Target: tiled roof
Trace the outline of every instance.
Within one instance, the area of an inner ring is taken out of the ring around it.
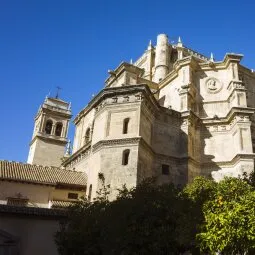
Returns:
[[[75,203],[77,202],[69,201],[64,201],[56,200],[51,202],[52,204],[51,208],[65,208],[69,207],[69,206],[74,204]]]
[[[42,184],[54,185],[61,184],[82,186],[86,187],[87,178],[86,174],[82,172],[72,171],[74,170],[68,170],[56,167],[48,167],[23,163],[15,162],[4,161],[0,161],[0,180],[5,180],[22,182],[26,182]]]

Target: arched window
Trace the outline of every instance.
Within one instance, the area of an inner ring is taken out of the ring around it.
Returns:
[[[61,136],[63,125],[62,123],[58,123],[56,124],[55,135],[57,136]]]
[[[123,122],[123,134],[127,134],[128,132],[128,127],[130,118],[129,120],[129,118],[125,118]]]
[[[129,159],[130,150],[128,149],[127,149],[123,151],[122,158],[122,165],[128,165]]]
[[[87,144],[90,140],[90,129],[89,127],[86,131],[85,136],[85,144]]]
[[[92,184],[90,184],[88,197],[88,201],[91,201],[92,191]]]
[[[53,123],[51,120],[47,120],[45,127],[45,133],[47,134],[51,134]]]

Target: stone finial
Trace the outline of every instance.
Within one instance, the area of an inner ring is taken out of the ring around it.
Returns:
[[[179,35],[178,40],[177,47],[183,47],[182,41],[180,36]]]
[[[147,50],[151,50],[152,48],[152,41],[150,39],[149,44]]]
[[[39,113],[41,109],[41,104],[38,109],[37,113]]]
[[[131,57],[130,62],[130,64],[133,64],[133,61]]]
[[[214,57],[213,53],[211,53],[210,58],[210,62],[214,62],[215,60],[214,61]]]
[[[69,157],[71,154],[71,141],[69,138],[67,145],[65,155],[65,157]]]

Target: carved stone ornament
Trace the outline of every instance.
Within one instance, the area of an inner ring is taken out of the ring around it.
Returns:
[[[211,77],[213,78],[208,78],[206,82],[206,88],[208,93],[217,93],[222,89],[222,85],[220,81],[218,79]]]

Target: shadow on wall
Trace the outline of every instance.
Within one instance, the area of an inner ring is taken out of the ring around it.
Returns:
[[[183,123],[179,119],[179,126],[175,127],[175,131],[173,131],[173,121],[164,121],[164,114],[161,114],[161,124],[159,125],[154,124],[154,128],[152,138],[152,152],[141,145],[139,147],[139,157],[137,173],[137,183],[140,183],[144,179],[153,176],[157,178],[157,183],[162,184],[172,182],[177,186],[182,187],[189,182],[191,182],[196,176],[203,175],[211,178],[211,172],[220,169],[214,161],[215,156],[211,154],[205,154],[206,141],[212,138],[212,135],[200,121],[197,117],[190,115],[191,121],[187,120],[186,125],[187,131],[183,131],[182,128]],[[178,130],[178,135],[176,134],[176,130]],[[165,125],[163,129],[161,127]]]
[[[194,129],[192,131],[188,131],[189,135],[180,129],[180,133],[179,154],[180,155],[178,172],[174,172],[175,176],[172,177],[175,182],[179,186],[183,186],[187,183],[191,182],[196,176],[202,175],[212,179],[211,172],[216,171],[220,169],[218,165],[213,161],[215,157],[213,154],[205,154],[205,147],[208,146],[205,141],[212,138],[212,135],[206,127],[198,120],[190,129]]]
[[[205,154],[205,149],[207,145],[206,146],[206,141],[207,141],[213,138],[213,136],[209,130],[207,129],[205,125],[201,123],[200,126],[200,174],[207,177],[212,178],[211,174],[213,170],[214,171],[220,170],[220,167],[212,160],[216,157],[215,156],[211,154]],[[197,113],[200,117],[201,118],[205,118],[209,117],[203,107],[204,97],[202,97],[201,88],[204,85],[200,83],[202,79],[208,78],[208,76],[205,72],[201,71],[198,76],[196,76],[195,80],[195,84],[197,84],[197,93],[198,97],[196,99],[199,107],[197,107],[198,111]],[[218,72],[218,70],[214,68],[214,72]],[[216,144],[218,145],[214,147],[217,148],[217,146],[221,146],[220,144]],[[211,146],[213,145],[208,145]]]
[[[19,253],[19,242],[18,238],[5,231],[0,229],[0,254],[5,254],[18,255]]]

